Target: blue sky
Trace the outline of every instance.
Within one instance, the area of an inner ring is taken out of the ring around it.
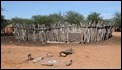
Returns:
[[[79,13],[84,15],[85,17],[92,12],[94,12],[94,11],[102,14],[100,15],[104,18],[111,18],[116,11],[121,12],[121,1],[1,1],[1,7],[5,9],[4,10],[2,13],[4,15],[6,19],[10,19],[15,17],[26,18],[30,18],[34,15],[45,15],[61,12],[63,14],[64,14],[68,11],[71,10]]]

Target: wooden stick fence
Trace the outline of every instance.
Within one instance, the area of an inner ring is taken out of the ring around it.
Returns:
[[[82,24],[78,26],[78,25],[65,23],[63,24],[59,23],[57,24],[52,24],[49,26],[43,25],[45,24],[41,25],[37,24],[38,25],[32,24],[15,24],[14,27],[14,34],[16,39],[24,40],[33,41],[48,42],[53,43],[51,42],[60,43],[69,42],[67,43],[71,42],[75,42],[82,43],[89,42],[100,41],[109,39],[112,35],[112,25],[110,23],[108,24],[98,23],[97,25],[91,24]]]

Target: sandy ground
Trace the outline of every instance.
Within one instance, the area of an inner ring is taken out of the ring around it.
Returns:
[[[121,67],[121,33],[119,32],[113,32],[113,37],[105,41],[96,42],[83,44],[42,44],[38,42],[35,43],[31,42],[26,42],[22,41],[18,42],[12,37],[1,37],[1,68],[4,69],[24,69],[22,68],[31,69],[61,69],[97,69],[120,69]],[[53,66],[42,66],[40,62],[36,63],[32,63],[32,61],[26,62],[27,58],[27,56],[30,52],[34,58],[40,56],[44,56],[46,60],[51,59],[53,59],[57,61],[55,65]],[[74,53],[65,57],[59,57],[59,52],[66,49],[70,49],[68,48],[72,47],[74,51]],[[70,59],[74,60],[71,66],[65,66],[66,61]],[[53,54],[53,57],[46,57],[47,52],[48,53]],[[9,42],[12,41],[12,43]]]

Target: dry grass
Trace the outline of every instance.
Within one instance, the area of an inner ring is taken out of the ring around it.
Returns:
[[[68,69],[76,68],[74,69],[85,69],[98,68],[103,69],[107,68],[112,69],[114,68],[119,69],[121,68],[121,33],[119,32],[113,32],[113,37],[108,40],[99,42],[88,43],[84,44],[42,44],[38,42],[32,43],[34,42],[24,42],[20,41],[19,43],[12,37],[1,37],[1,68],[4,69],[8,68],[11,69],[21,69],[25,68],[30,69],[30,68],[39,69],[46,69],[44,68],[52,69],[56,68],[56,69],[60,68],[65,69],[69,68]],[[50,59],[54,59],[58,62],[54,65],[56,66],[42,66],[41,63],[39,63],[25,62],[29,53],[33,54],[32,55],[32,57],[45,56],[46,56],[47,53],[53,54],[53,57],[49,58]],[[74,53],[65,57],[59,57],[59,52],[63,50],[70,48],[68,47],[72,47],[74,51]],[[70,66],[65,66],[65,62],[69,59],[71,59],[73,60],[73,64]],[[8,43],[11,41],[12,41],[12,43]]]

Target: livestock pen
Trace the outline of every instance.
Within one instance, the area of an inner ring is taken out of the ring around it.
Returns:
[[[108,38],[112,37],[112,25],[111,23],[107,23],[105,24],[101,22],[100,22],[96,24],[97,23],[91,23],[93,24],[89,23],[88,24],[84,23],[80,23],[80,25],[74,24],[70,24],[66,22],[64,23],[58,23],[49,25],[41,24],[24,24],[26,23],[21,24],[17,23],[19,24],[14,24],[14,35],[16,39],[28,41],[37,41],[41,42],[54,43],[72,43],[70,42],[79,43],[84,43],[89,42],[100,41],[110,39]]]

